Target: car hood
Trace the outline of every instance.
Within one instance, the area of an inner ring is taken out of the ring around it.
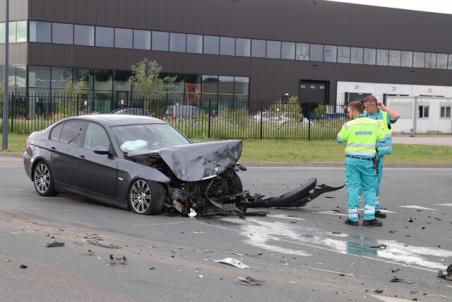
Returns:
[[[197,181],[220,174],[237,163],[241,156],[242,148],[242,142],[239,140],[227,140],[229,141],[197,143],[176,146],[155,150],[146,150],[130,152],[127,155],[128,158],[140,160],[149,157],[154,157],[159,156],[171,170],[179,180],[191,182]]]

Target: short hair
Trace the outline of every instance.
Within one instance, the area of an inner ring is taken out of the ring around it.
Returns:
[[[351,110],[360,113],[358,114],[362,114],[364,111],[364,107],[361,101],[353,101],[349,103],[348,106]]]
[[[373,103],[372,102],[376,104],[378,104],[378,102],[377,98],[373,95],[368,95],[364,100],[364,102],[369,102]]]

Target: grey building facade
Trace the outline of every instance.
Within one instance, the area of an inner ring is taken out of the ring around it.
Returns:
[[[232,102],[262,101],[269,103],[281,98],[286,93],[300,97],[301,102],[337,103],[337,81],[452,86],[452,43],[450,31],[452,27],[452,16],[448,15],[312,0],[63,0],[11,0],[11,70],[10,85],[17,91],[32,93],[51,93],[65,89],[68,82],[86,82],[84,87],[93,98],[106,102],[133,97],[134,89],[130,82],[130,66],[145,58],[157,60],[166,74],[177,76],[176,84],[165,97],[177,100],[194,100],[210,98]],[[4,45],[0,45],[0,64],[3,59]],[[4,9],[0,13],[0,20],[4,20]],[[4,34],[0,34],[0,43],[4,42]],[[3,9],[5,0],[0,0]]]

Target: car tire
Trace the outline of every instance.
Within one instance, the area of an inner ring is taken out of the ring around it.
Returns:
[[[131,211],[138,214],[147,215],[157,215],[162,213],[163,207],[165,201],[166,193],[165,188],[160,183],[149,181],[142,179],[136,179],[131,185],[128,194],[128,206]]]
[[[53,196],[57,194],[57,192],[54,187],[54,181],[52,173],[47,163],[41,160],[36,163],[33,169],[32,174],[32,178],[36,192],[42,196]]]

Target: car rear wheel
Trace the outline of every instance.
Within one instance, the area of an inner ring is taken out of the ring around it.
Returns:
[[[54,184],[52,174],[47,164],[43,161],[39,161],[36,165],[33,171],[33,180],[35,189],[39,195],[44,196],[51,196],[57,193],[54,188]]]
[[[148,215],[157,215],[162,213],[163,206],[165,199],[165,191],[164,187],[160,184],[155,182],[149,181],[142,179],[138,179],[133,182],[130,188],[128,196],[128,205],[131,211],[139,214]]]

